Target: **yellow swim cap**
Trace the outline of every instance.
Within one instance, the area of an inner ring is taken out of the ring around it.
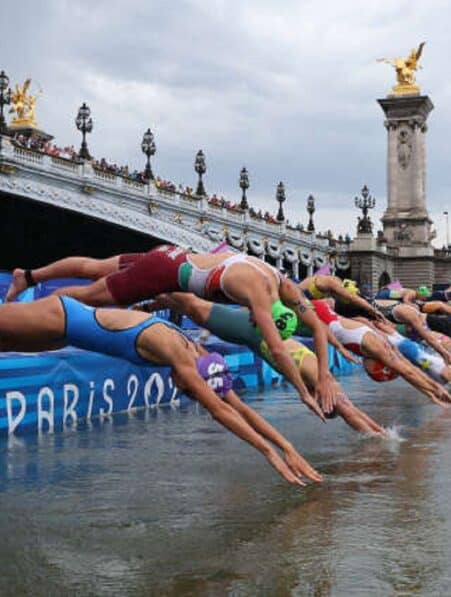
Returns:
[[[355,295],[360,294],[360,291],[355,281],[354,281],[350,279],[344,279],[342,282],[342,286],[351,294]]]

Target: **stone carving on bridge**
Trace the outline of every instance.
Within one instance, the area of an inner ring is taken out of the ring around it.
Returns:
[[[412,240],[412,232],[408,224],[406,223],[400,223],[398,229],[399,230],[396,230],[394,234],[395,240],[402,241],[408,241]]]
[[[384,58],[378,59],[378,62],[384,62],[390,64],[395,68],[397,83],[392,89],[393,95],[398,96],[403,95],[420,94],[420,88],[416,83],[415,72],[419,67],[418,62],[421,56],[425,42],[421,42],[417,49],[412,49],[409,55],[405,58],[398,57],[390,58]]]
[[[397,138],[397,148],[398,160],[401,168],[405,170],[409,164],[412,152],[412,134],[408,129],[403,127],[399,130]]]

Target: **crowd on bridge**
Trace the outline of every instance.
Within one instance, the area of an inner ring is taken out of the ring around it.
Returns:
[[[17,134],[12,137],[13,143],[17,146],[49,155],[53,157],[76,161],[80,160],[79,155],[73,145],[61,147],[36,135],[26,136],[22,134]],[[119,165],[114,162],[108,162],[104,156],[100,159],[91,159],[91,166],[96,170],[144,184],[148,183],[144,170],[132,169],[127,165]],[[177,184],[170,180],[157,176],[154,181],[155,187],[159,190],[172,193],[176,193],[182,196],[190,198],[199,198],[190,185]],[[241,213],[243,211],[239,203],[228,200],[223,196],[204,194],[209,205]],[[267,210],[256,209],[251,206],[247,210],[252,219],[259,220],[272,224],[280,224],[277,218]],[[292,227],[286,218],[285,221],[286,227],[296,230],[304,230],[304,226],[299,222]]]
[[[25,136],[22,134],[16,134],[13,138],[13,143],[17,146],[34,151],[40,152],[55,157],[71,160],[78,160],[78,154],[73,145],[61,147],[42,138],[37,135]]]
[[[109,163],[104,157],[99,160],[92,159],[91,163],[93,168],[113,175],[118,176],[140,182],[144,184],[147,182],[143,171],[139,171],[136,169],[131,170],[128,165],[121,166],[115,163]]]

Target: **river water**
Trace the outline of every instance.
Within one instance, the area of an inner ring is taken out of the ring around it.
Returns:
[[[110,596],[187,595],[199,596],[370,595],[451,595],[451,411],[443,413],[401,381],[378,385],[358,373],[341,380],[355,402],[386,426],[394,427],[392,440],[362,438],[338,420],[323,424],[301,407],[291,389],[284,387],[249,396],[249,403],[280,429],[325,476],[323,484],[300,489],[286,484],[266,463],[262,456],[227,432],[194,404],[177,410],[165,409],[138,414],[131,418],[124,415],[77,430],[37,438],[17,439],[0,444],[0,595]]]

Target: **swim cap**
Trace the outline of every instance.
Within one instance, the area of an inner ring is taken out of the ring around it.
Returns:
[[[295,311],[285,306],[279,299],[272,304],[272,317],[282,339],[286,339],[292,336],[296,331],[298,324],[298,320]]]
[[[212,352],[207,355],[199,357],[196,360],[197,369],[201,377],[205,380],[212,390],[216,392],[222,399],[228,391],[232,389],[233,382],[232,377],[224,358],[220,353]]]
[[[342,284],[343,288],[344,288],[351,294],[355,295],[360,293],[359,289],[355,281],[354,281],[350,279],[343,279]]]
[[[431,293],[427,286],[421,286],[417,288],[417,291],[416,291],[419,296],[427,298],[428,297],[432,294]]]
[[[298,326],[298,320],[294,311],[283,304],[280,299],[273,303],[271,311],[272,318],[279,332],[281,338],[285,340],[291,337],[295,332]],[[257,326],[256,330],[261,336],[261,329]]]
[[[381,362],[371,358],[363,358],[363,365],[368,375],[375,381],[379,382],[383,382],[390,381],[398,377],[398,373],[393,370]]]

